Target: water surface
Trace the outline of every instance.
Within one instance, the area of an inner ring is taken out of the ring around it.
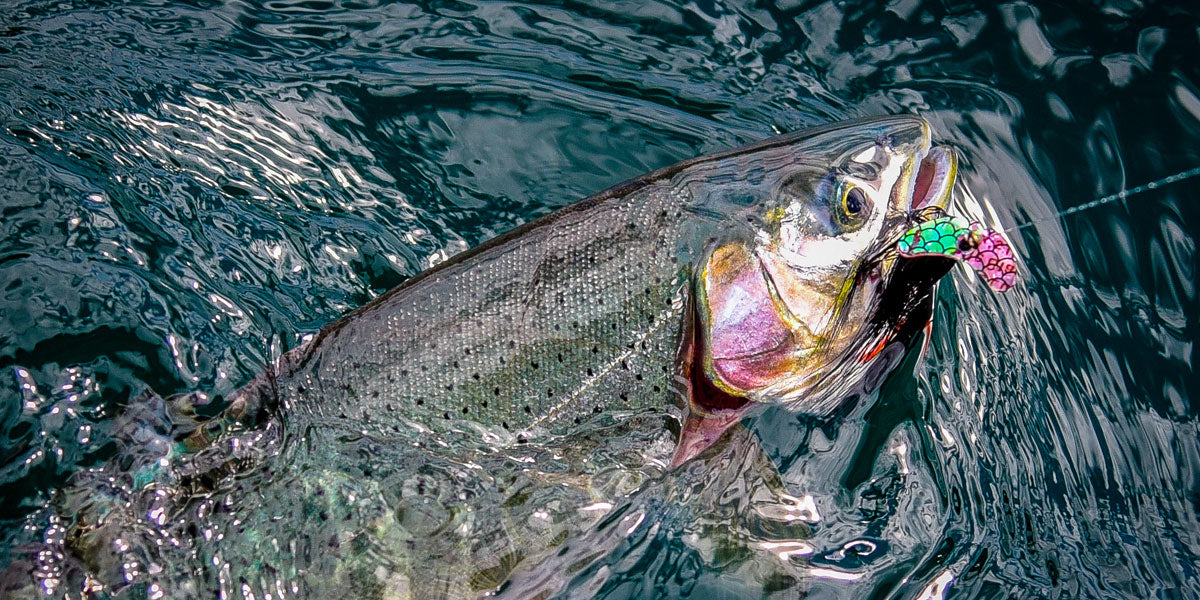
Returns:
[[[234,390],[305,335],[444,258],[614,183],[678,160],[811,125],[863,115],[920,112],[965,158],[956,210],[1002,229],[1037,222],[1012,233],[1025,283],[1004,295],[995,295],[963,269],[940,288],[936,326],[928,351],[899,370],[873,403],[829,429],[780,412],[747,422],[790,494],[813,503],[807,549],[777,556],[785,576],[768,576],[705,550],[706,529],[662,507],[603,564],[606,584],[581,577],[567,592],[613,598],[671,595],[910,597],[1200,597],[1200,452],[1196,400],[1195,181],[1176,184],[1059,220],[1055,212],[1200,164],[1200,19],[1186,3],[1100,2],[1003,4],[912,0],[889,3],[515,3],[233,2],[13,2],[0,11],[0,388],[0,564],[28,567],[28,549],[56,534],[46,507],[74,473],[100,464],[116,451],[109,431],[136,391]]]

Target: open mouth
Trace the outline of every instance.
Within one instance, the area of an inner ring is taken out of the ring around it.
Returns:
[[[917,162],[912,182],[912,194],[910,200],[910,213],[933,207],[944,208],[948,202],[957,171],[957,154],[947,146],[934,146]]]

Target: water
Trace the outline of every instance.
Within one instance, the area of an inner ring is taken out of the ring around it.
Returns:
[[[761,563],[720,549],[720,532],[749,517],[753,491],[769,484],[731,470],[732,512],[694,516],[666,504],[640,506],[646,524],[597,565],[612,575],[596,589],[582,576],[568,590],[611,598],[669,595],[940,597],[1200,597],[1200,452],[1193,360],[1196,335],[1195,179],[1058,219],[1052,214],[1200,164],[1200,20],[1184,2],[1003,3],[900,1],[888,5],[800,2],[779,4],[632,3],[378,5],[370,2],[11,3],[0,12],[0,229],[0,523],[6,587],[47,533],[46,506],[73,473],[102,463],[115,452],[110,430],[136,390],[230,392],[303,336],[439,260],[619,181],[680,159],[804,126],[868,114],[920,111],[966,157],[957,211],[1002,228],[1040,221],[1013,234],[1025,284],[998,296],[961,269],[940,290],[936,327],[926,356],[910,358],[871,404],[829,429],[775,411],[746,423],[788,494],[811,504],[805,542],[773,549]]]

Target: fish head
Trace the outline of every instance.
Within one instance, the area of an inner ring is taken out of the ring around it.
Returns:
[[[865,120],[786,136],[751,148],[731,158],[743,164],[769,164],[737,225],[711,245],[697,273],[698,355],[708,381],[727,394],[755,401],[786,402],[800,398],[820,375],[825,374],[861,340],[896,269],[895,242],[920,214],[946,207],[956,175],[957,156],[950,148],[932,145],[929,123],[913,115]],[[737,185],[731,178],[724,185]]]

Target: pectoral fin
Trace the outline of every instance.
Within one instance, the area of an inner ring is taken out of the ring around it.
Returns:
[[[713,384],[702,364],[705,348],[702,328],[694,326],[697,313],[693,306],[691,326],[685,328],[684,343],[680,353],[682,372],[686,379],[688,398],[685,418],[671,466],[677,466],[698,455],[720,438],[723,433],[738,423],[750,402],[744,396],[736,396]]]

